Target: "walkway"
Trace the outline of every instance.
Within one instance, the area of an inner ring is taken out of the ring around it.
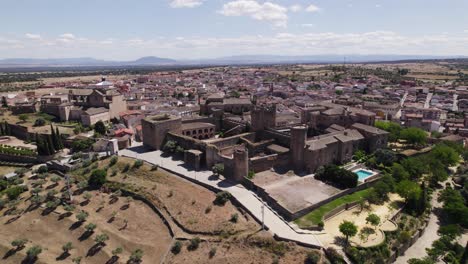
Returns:
[[[433,212],[439,208],[443,205],[436,200],[439,195],[440,190],[437,190],[432,196],[431,206],[433,206],[430,216],[428,225],[425,230],[424,234],[407,250],[403,256],[398,257],[395,263],[398,264],[406,264],[410,258],[424,258],[427,254],[425,249],[431,247],[433,242],[439,238],[439,235],[437,234],[440,224],[437,215]],[[442,186],[445,186],[444,182]]]
[[[132,148],[119,151],[119,155],[143,160],[152,164],[158,165],[162,168],[178,173],[194,180],[200,182],[210,185],[220,190],[227,191],[231,193],[253,216],[261,222],[262,220],[262,208],[264,208],[264,224],[271,232],[280,238],[287,240],[295,241],[303,244],[318,247],[323,247],[318,238],[310,231],[305,230],[301,231],[296,231],[286,222],[264,203],[252,192],[243,187],[242,185],[214,178],[211,171],[193,171],[185,168],[182,161],[172,160],[172,157],[161,157],[161,151],[156,151],[146,152],[143,147],[134,147]]]

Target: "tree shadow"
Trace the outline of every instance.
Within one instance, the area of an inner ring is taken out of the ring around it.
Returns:
[[[15,255],[16,253],[24,248],[24,245],[23,247],[11,249],[6,252],[2,259],[6,259],[10,257],[11,256]]]
[[[60,214],[59,218],[58,216],[58,221],[64,220],[63,219],[71,216],[72,214],[72,212],[65,212],[67,213]]]
[[[121,205],[120,210],[126,210],[131,206],[128,204],[126,204],[122,206]]]
[[[74,230],[80,227],[84,222],[85,221],[78,221],[74,223],[69,227],[69,230]]]
[[[215,181],[219,180],[219,176],[217,176],[213,174],[207,178],[209,179],[207,180],[211,181]]]
[[[37,257],[31,258],[27,256],[22,260],[21,264],[30,264],[37,263],[35,262],[39,259]]]
[[[105,263],[108,264],[113,264],[117,263],[117,262],[119,258],[118,256],[113,256]]]
[[[109,201],[110,206],[111,205],[117,202],[118,201],[118,197],[114,197],[110,199],[112,200]]]
[[[77,239],[81,242],[89,238],[94,232],[92,231],[87,231],[83,232],[81,236]]]
[[[107,222],[108,223],[112,223],[115,219],[115,217],[110,217]]]
[[[58,261],[60,261],[64,260],[70,256],[70,253],[66,252],[63,252],[63,253],[55,259]]]
[[[80,206],[83,206],[81,207],[88,205],[90,202],[90,200],[84,200],[86,201],[82,201],[80,204]]]
[[[11,218],[4,224],[6,225],[14,222],[20,218],[21,216],[22,215],[17,215],[19,216],[16,216],[12,218]]]
[[[91,257],[95,255],[102,249],[105,244],[96,244],[92,246],[88,251],[86,257]]]
[[[42,216],[46,216],[48,215],[56,209],[57,208],[47,208],[43,210],[41,214]]]
[[[98,213],[103,209],[104,209],[104,206],[102,206],[98,208],[94,211]]]
[[[53,189],[58,186],[58,183],[54,183],[50,185],[49,185],[44,189],[48,190]]]
[[[334,244],[344,247],[346,247],[346,239],[344,237],[340,236],[335,236],[334,239]]]

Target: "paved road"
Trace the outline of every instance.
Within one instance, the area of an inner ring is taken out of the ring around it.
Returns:
[[[422,258],[427,255],[425,248],[431,248],[433,242],[439,238],[439,235],[437,234],[440,224],[438,218],[434,212],[435,208],[439,208],[443,205],[437,201],[438,193],[439,195],[440,189],[433,194],[431,203],[433,206],[429,220],[428,226],[427,226],[423,235],[406,251],[404,255],[397,258],[395,264],[405,264],[409,259],[414,258]]]
[[[148,162],[152,164],[156,164],[163,168],[173,171],[212,186],[218,189],[228,191],[242,204],[249,210],[251,214],[261,222],[262,220],[262,206],[264,206],[264,222],[266,227],[273,233],[279,237],[286,239],[303,243],[309,245],[322,247],[321,243],[313,231],[301,230],[295,231],[293,228],[264,203],[252,192],[246,189],[240,184],[235,184],[223,180],[213,179],[211,171],[190,171],[183,167],[183,162],[173,160],[169,157],[165,158],[160,156],[163,154],[159,151],[144,152],[143,148],[138,147],[119,151],[119,155],[140,159]]]

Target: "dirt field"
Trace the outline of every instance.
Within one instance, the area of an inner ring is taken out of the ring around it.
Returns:
[[[74,248],[70,251],[70,255],[63,259],[62,263],[71,263],[71,259],[80,256],[84,257],[82,263],[105,263],[110,260],[112,256],[111,251],[118,247],[122,248],[123,252],[119,255],[121,261],[126,261],[133,250],[140,249],[144,251],[143,262],[149,263],[159,262],[171,244],[172,239],[167,228],[159,217],[149,207],[138,201],[128,201],[121,196],[116,202],[111,201],[109,194],[105,194],[94,191],[90,191],[91,197],[89,203],[85,202],[84,194],[73,197],[77,203],[73,215],[66,217],[62,206],[57,207],[56,211],[49,213],[45,213],[44,208],[40,208],[20,214],[16,220],[17,215],[5,215],[6,209],[1,210],[0,223],[0,251],[1,263],[19,263],[24,257],[27,249],[33,245],[40,245],[43,249],[38,259],[38,263],[55,263],[62,253],[62,245],[68,242],[72,242]],[[29,240],[25,248],[10,256],[7,252],[12,248],[9,242],[19,238],[25,238]],[[94,239],[96,235],[106,233],[110,237],[103,248],[97,249]],[[76,214],[82,210],[88,212],[89,216],[83,224],[77,225]],[[24,209],[30,204],[26,200],[31,195],[27,192],[22,194],[22,199],[17,209]],[[46,183],[43,192],[39,195],[44,195],[52,189],[59,190],[63,188],[63,182],[53,188],[47,188],[52,184]],[[86,235],[85,226],[90,223],[95,223],[97,227],[92,234]],[[113,212],[116,212],[115,219],[111,220]]]
[[[116,176],[109,176],[108,180],[125,184],[130,189],[142,194],[148,198],[161,209],[165,209],[173,218],[188,230],[195,233],[226,234],[236,234],[242,232],[253,232],[259,229],[259,225],[250,216],[246,214],[245,215],[229,202],[222,206],[217,206],[212,203],[216,197],[214,193],[202,187],[195,185],[176,176],[172,176],[168,173],[162,170],[152,171],[150,166],[146,164],[138,169],[131,169],[127,172],[122,172],[127,164],[132,167],[135,160],[127,158],[119,157],[119,162],[108,170],[108,174],[111,175],[115,172]],[[238,222],[234,224],[230,220],[233,214],[238,214],[239,218]],[[109,159],[99,162],[99,167],[106,167],[109,163]],[[75,175],[82,175],[83,170],[75,171]]]
[[[199,248],[195,250],[190,250],[186,247],[191,243],[187,241],[182,242],[182,251],[178,254],[170,253],[165,262],[169,264],[186,263],[198,264],[211,263],[236,264],[241,263],[272,263],[276,260],[280,263],[290,264],[297,263],[305,263],[306,254],[314,250],[300,247],[294,244],[274,241],[268,233],[261,233],[248,238],[243,238],[236,241],[220,242],[201,242]],[[210,257],[210,251],[215,251],[214,255]],[[319,254],[319,251],[314,251]]]

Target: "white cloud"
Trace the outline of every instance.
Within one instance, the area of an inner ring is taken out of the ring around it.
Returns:
[[[117,60],[134,59],[139,57],[151,55],[181,59],[209,58],[234,55],[249,54],[307,55],[324,54],[393,54],[426,55],[430,54],[439,55],[467,55],[468,36],[464,34],[404,35],[389,31],[376,31],[361,33],[336,33],[332,32],[314,33],[291,33],[287,31],[273,35],[247,35],[236,37],[205,37],[188,36],[123,39],[115,38],[89,39],[71,34],[62,34],[59,39],[42,36],[40,43],[36,40],[23,37],[11,38],[0,35],[0,57],[83,57],[83,56]],[[62,40],[69,39],[68,43]]]
[[[27,33],[26,32],[25,37],[29,39],[40,40],[41,38],[42,37],[38,34]]]
[[[290,11],[293,12],[298,12],[302,10],[303,9],[301,5],[297,4],[293,4],[295,5],[291,5],[289,8]]]
[[[306,9],[307,12],[317,12],[321,10],[319,7],[313,4],[309,5]]]
[[[465,32],[463,33],[468,33],[468,29],[467,29],[463,31]]]
[[[170,2],[170,6],[173,8],[193,8],[202,5],[204,0],[171,0]]]
[[[302,27],[309,28],[315,27],[315,25],[313,24],[307,23],[305,24],[301,24]]]
[[[288,16],[287,14],[288,8],[280,5],[269,2],[260,3],[254,0],[236,0],[224,4],[222,9],[218,12],[226,16],[248,16],[256,20],[263,21],[267,21],[272,23],[278,27],[287,27]]]
[[[376,4],[375,6],[376,8],[380,8],[382,6],[380,4]]]

